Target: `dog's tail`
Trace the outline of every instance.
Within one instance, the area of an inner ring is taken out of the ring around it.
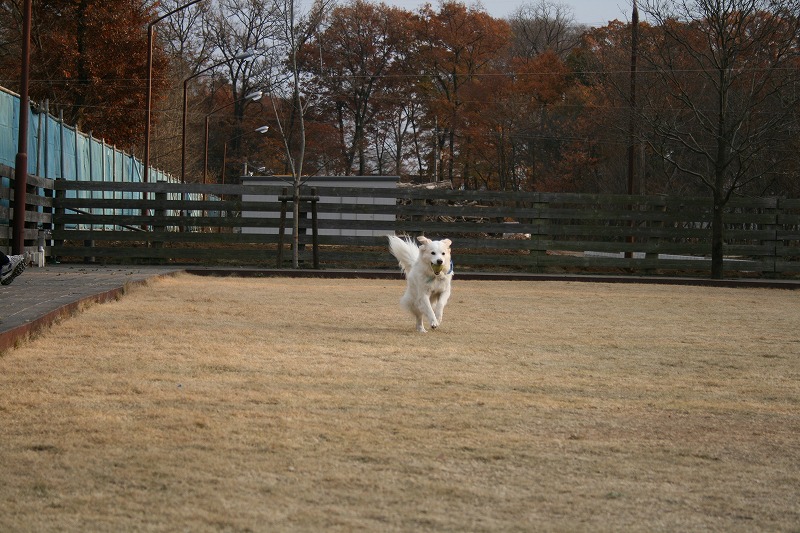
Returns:
[[[402,273],[408,273],[419,258],[419,248],[410,237],[401,238],[394,236],[388,236],[390,253],[398,260]]]

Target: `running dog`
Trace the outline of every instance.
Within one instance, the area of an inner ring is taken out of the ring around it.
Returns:
[[[447,239],[437,241],[433,241],[423,236],[418,237],[419,247],[409,237],[401,238],[389,235],[389,251],[398,260],[399,265],[407,280],[407,289],[400,302],[416,319],[417,332],[426,333],[423,320],[427,319],[431,329],[436,329],[441,325],[444,308],[450,296],[453,273],[453,265],[450,252],[451,240]]]

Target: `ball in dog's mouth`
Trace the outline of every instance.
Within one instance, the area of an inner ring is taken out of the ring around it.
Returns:
[[[433,264],[432,262],[431,267],[435,275],[438,275],[443,272],[445,268],[445,264]]]

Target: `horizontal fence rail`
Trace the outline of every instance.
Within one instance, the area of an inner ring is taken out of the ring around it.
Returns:
[[[404,234],[453,239],[456,270],[477,270],[539,272],[620,272],[646,274],[710,274],[712,208],[709,198],[448,190],[405,187],[376,188],[317,186],[319,260],[322,268],[397,268],[396,261],[387,252],[385,235]],[[28,238],[37,239],[45,229],[48,234],[48,254],[61,259],[86,261],[274,266],[278,253],[282,185],[215,185],[159,183],[126,183],[49,180],[50,191],[39,185],[38,194],[29,195]],[[732,198],[724,209],[724,270],[730,275],[793,277],[800,273],[800,200],[773,198]],[[312,224],[309,203],[300,202],[299,255],[305,266],[311,265]],[[0,190],[0,233],[4,216],[10,219],[10,192]]]

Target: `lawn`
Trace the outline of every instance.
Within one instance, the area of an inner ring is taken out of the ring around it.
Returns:
[[[441,329],[425,334],[415,333],[412,318],[399,309],[402,281],[361,280],[204,278],[181,274],[132,289],[118,301],[90,307],[0,357],[0,531],[759,531],[799,531],[800,499],[800,297],[793,291],[551,282],[455,282]]]

